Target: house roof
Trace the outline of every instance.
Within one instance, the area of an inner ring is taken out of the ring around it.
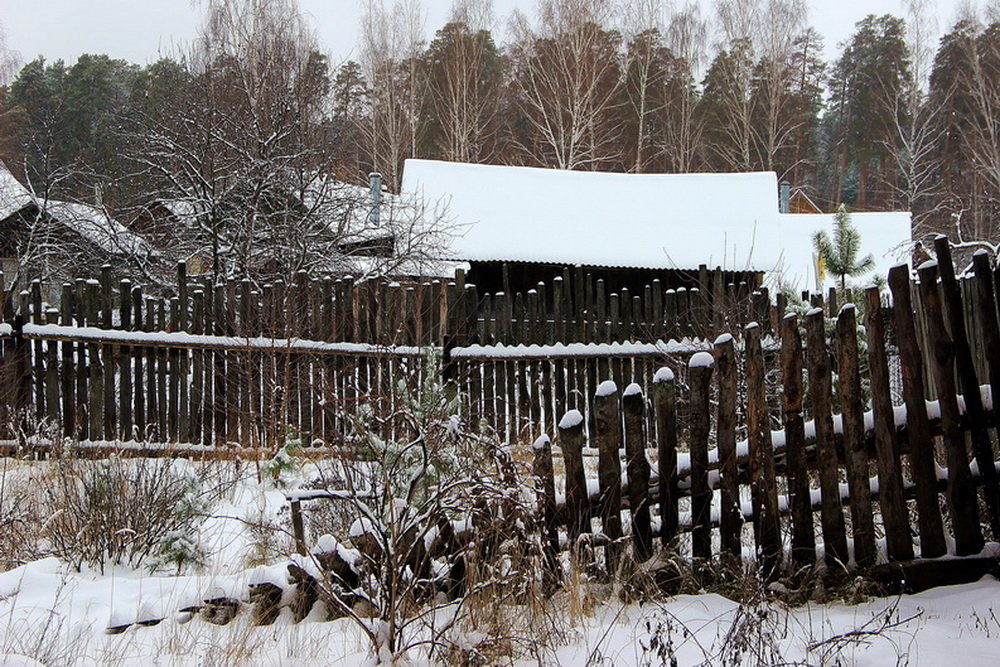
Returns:
[[[31,194],[11,173],[1,161],[0,163],[0,220],[3,220],[31,204],[34,200]]]
[[[104,251],[113,254],[132,254],[145,251],[148,247],[144,239],[130,231],[123,225],[110,216],[105,209],[85,204],[52,200],[40,201],[40,207],[54,219]]]
[[[779,237],[782,250],[781,261],[774,274],[776,280],[796,289],[817,289],[813,237],[815,231],[824,230],[832,237],[833,233],[834,214],[781,214],[779,218]],[[875,261],[875,267],[871,273],[855,278],[855,282],[867,282],[876,275],[886,276],[892,266],[908,258],[911,235],[910,212],[853,212],[850,220],[860,235],[859,259],[871,253]],[[834,285],[834,277],[828,274],[824,286]]]
[[[32,205],[49,216],[56,222],[76,233],[102,250],[112,254],[130,254],[149,249],[144,239],[128,230],[125,226],[115,220],[102,208],[85,204],[37,198],[15,178],[2,162],[0,162],[0,221]]]
[[[654,269],[691,269],[703,264],[734,270],[769,270],[780,257],[773,247],[778,231],[777,179],[773,172],[730,174],[627,174],[468,164],[412,159],[405,162],[402,191],[432,204],[455,225],[455,234],[444,254],[446,259],[470,261],[520,261]]]
[[[772,172],[729,174],[621,174],[410,160],[405,161],[402,192],[423,199],[454,225],[455,233],[443,255],[445,259],[468,261],[519,261],[630,268],[693,269],[702,264],[729,270],[755,270],[767,272],[773,283],[781,282],[797,288],[815,288],[812,235],[822,228],[832,232],[833,214],[779,214],[777,176]],[[910,236],[910,213],[854,213],[851,217],[861,236],[861,257],[871,252],[881,275],[905,256]]]

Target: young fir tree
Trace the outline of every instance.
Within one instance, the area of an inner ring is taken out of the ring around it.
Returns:
[[[813,237],[814,247],[827,271],[838,277],[840,290],[843,294],[846,290],[846,278],[858,276],[871,270],[874,266],[874,257],[870,254],[858,260],[858,255],[860,248],[860,234],[852,223],[850,215],[842,203],[834,217],[833,239],[823,230],[817,231]]]

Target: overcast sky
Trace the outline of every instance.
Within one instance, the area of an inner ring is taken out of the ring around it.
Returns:
[[[189,0],[0,0],[0,19],[6,31],[9,46],[19,52],[24,62],[42,54],[49,60],[61,58],[71,64],[81,53],[103,53],[135,63],[146,64],[185,46],[194,36],[199,20],[199,13]],[[828,59],[834,59],[837,45],[851,34],[854,23],[870,13],[904,14],[902,0],[809,0],[810,22],[824,36]],[[300,0],[300,6],[313,20],[322,43],[337,63],[355,55],[361,0]],[[428,14],[426,30],[429,36],[444,23],[451,0],[424,0],[422,4]],[[940,34],[952,24],[961,0],[932,0]],[[535,0],[493,0],[498,26],[516,7],[532,16]],[[702,0],[703,11],[712,12],[712,0]]]

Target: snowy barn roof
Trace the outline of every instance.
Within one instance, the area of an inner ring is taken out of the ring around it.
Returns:
[[[780,258],[773,245],[778,233],[777,179],[773,172],[730,174],[627,174],[468,164],[412,159],[405,162],[402,191],[434,204],[457,228],[445,254],[448,259],[472,261],[518,261],[654,269],[693,269],[702,264],[732,270],[770,270]]]
[[[102,250],[112,254],[131,254],[147,250],[147,245],[143,238],[131,232],[123,225],[111,217],[104,209],[86,204],[50,200],[39,203],[41,207],[56,220]]]
[[[33,199],[30,193],[11,173],[1,161],[0,163],[0,220],[5,219],[32,203]]]
[[[834,214],[781,214],[779,218],[779,238],[783,256],[775,271],[776,277],[790,287],[813,290],[817,288],[814,258],[813,234],[822,228],[833,238]],[[860,234],[859,260],[870,253],[875,261],[875,268],[871,273],[857,278],[855,282],[867,282],[876,275],[886,276],[892,266],[907,259],[911,234],[910,212],[856,212],[851,214],[851,222]],[[827,274],[826,286],[833,285],[834,277]]]

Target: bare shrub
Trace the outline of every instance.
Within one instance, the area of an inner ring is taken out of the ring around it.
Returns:
[[[164,548],[164,539],[171,535],[184,535],[190,531],[195,521],[205,510],[197,477],[178,470],[176,462],[163,458],[145,458],[127,459],[112,457],[99,460],[65,458],[54,461],[41,497],[48,517],[42,530],[47,550],[79,570],[85,565],[96,567],[103,573],[106,565],[144,566]]]

